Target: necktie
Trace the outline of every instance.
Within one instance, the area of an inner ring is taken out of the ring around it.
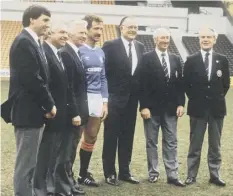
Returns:
[[[47,63],[47,60],[42,46],[40,39],[38,39],[39,47],[39,49],[46,63]]]
[[[169,79],[168,67],[164,57],[165,57],[165,53],[163,53],[161,54],[162,58],[162,65],[165,75],[167,83]]]
[[[64,69],[64,67],[61,56],[61,52],[59,51],[57,51],[57,55],[60,63],[61,63],[62,68]]]
[[[78,53],[79,60],[82,61],[81,58],[81,53],[79,49],[77,53]]]
[[[209,72],[209,58],[208,57],[210,54],[208,51],[205,55],[205,61],[204,59],[205,68],[207,76],[208,78]]]
[[[132,44],[130,41],[128,47],[129,45],[129,51],[128,55],[130,66],[131,72],[132,74]]]

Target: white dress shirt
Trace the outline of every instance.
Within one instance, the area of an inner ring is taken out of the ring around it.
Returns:
[[[164,52],[161,51],[156,48],[155,47],[155,52],[156,52],[161,63],[162,66],[162,53],[166,54],[165,55],[164,58],[166,62],[168,71],[169,79],[170,77],[170,69],[171,71],[170,66],[169,56],[167,50]]]
[[[210,80],[211,73],[212,69],[212,61],[213,53],[212,48],[209,52],[208,61],[209,59],[208,72],[208,80]],[[201,49],[201,53],[203,60],[204,64],[205,62],[205,56],[207,52]]]
[[[25,27],[27,28],[24,28],[33,38],[37,44],[39,46],[40,46],[38,41],[39,39],[38,35],[31,29],[29,27]]]
[[[63,64],[60,60],[57,53],[58,53],[58,49],[52,44],[46,41],[46,42],[50,47],[54,53],[61,65],[64,71],[64,67]]]
[[[137,53],[135,47],[134,42],[133,44],[133,40],[131,43],[132,43],[131,49],[132,53],[132,70],[131,74],[133,75],[137,67],[138,61]],[[123,37],[120,38],[122,39],[127,55],[128,57],[129,55],[129,41],[127,40]]]

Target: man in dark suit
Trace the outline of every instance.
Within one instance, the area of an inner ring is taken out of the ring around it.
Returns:
[[[108,105],[109,109],[109,114],[104,124],[104,141],[102,158],[103,162],[104,175],[108,184],[115,185],[119,184],[117,179],[115,166],[116,151],[118,147],[119,171],[119,179],[125,181],[135,184],[140,182],[131,175],[129,166],[131,161],[136,118],[139,96],[139,81],[141,69],[141,65],[140,63],[144,48],[143,44],[135,40],[137,33],[138,26],[134,18],[130,17],[125,17],[121,20],[120,25],[121,37],[114,40],[105,42],[103,48],[106,59],[106,74],[108,82],[109,96],[109,101]]]
[[[163,159],[167,176],[167,182],[176,186],[185,186],[178,178],[177,142],[177,119],[183,115],[184,106],[185,102],[185,98],[182,83],[182,67],[180,59],[176,54],[168,53],[167,49],[170,41],[170,32],[164,28],[160,28],[155,31],[154,38],[156,46],[155,50],[144,54],[142,62],[141,92],[140,105],[141,116],[144,120],[144,125],[146,141],[147,159],[148,162],[149,182],[154,183],[158,180],[159,175],[158,166],[158,152],[157,152],[159,128],[161,127],[163,139],[162,148]]]
[[[69,84],[72,88],[74,93],[75,100],[78,106],[79,112],[81,119],[81,125],[86,124],[88,116],[87,95],[85,72],[82,64],[80,56],[79,47],[83,45],[86,41],[87,27],[86,29],[87,23],[82,20],[77,20],[73,21],[69,24],[68,31],[69,39],[66,44],[61,51],[61,55],[65,66],[67,70]],[[69,153],[69,157],[70,155],[69,161],[65,164],[66,170],[69,176],[69,180],[72,186],[72,193],[84,194],[84,192],[79,186],[74,179],[72,168],[76,155],[77,146],[79,142],[80,138],[80,127],[75,127],[71,125],[68,129],[69,129],[71,133],[70,135],[69,142],[67,146]],[[61,167],[62,170],[62,164]]]
[[[14,191],[16,196],[32,196],[32,178],[34,173],[34,169],[36,165],[36,159],[38,147],[40,143],[44,128],[45,119],[54,118],[56,114],[56,108],[52,97],[48,87],[49,76],[49,72],[46,58],[43,51],[39,38],[41,36],[43,36],[47,29],[50,18],[50,12],[45,7],[34,5],[36,6],[31,6],[24,11],[23,16],[23,21],[22,21],[24,28],[21,33],[17,36],[12,45],[10,51],[10,78],[9,101],[13,96],[14,98],[13,104],[11,108],[11,121],[15,128],[16,146],[17,150],[14,177]]]
[[[63,161],[67,159],[65,155],[67,154],[66,149],[66,137],[69,137],[70,132],[67,129],[67,123],[71,124],[71,121],[74,126],[79,126],[81,122],[75,102],[73,101],[74,97],[71,90],[68,85],[68,80],[65,67],[64,67],[59,49],[64,46],[68,38],[67,29],[63,22],[60,21],[58,22],[53,21],[45,37],[45,41],[43,45],[48,64],[50,75],[49,88],[54,99],[58,111],[53,121],[47,121],[39,149],[37,159],[37,163],[34,176],[34,180],[33,187],[35,196],[47,195],[47,191],[46,178],[49,170],[49,175],[48,180],[53,183],[54,191],[60,194],[69,195],[70,190],[60,190],[58,185],[63,182],[66,177],[56,171],[56,160],[62,159]],[[54,178],[58,176],[63,179],[62,180]],[[55,195],[51,191],[48,195]]]
[[[217,36],[215,30],[208,28],[202,28],[199,33],[199,37],[201,50],[198,52],[188,57],[184,67],[184,84],[186,93],[189,99],[188,104],[188,110],[187,112],[190,117],[190,144],[188,156],[188,176],[186,180],[186,184],[192,184],[196,182],[196,178],[200,162],[201,151],[205,132],[208,124],[208,137],[209,141],[208,158],[208,163],[210,175],[210,179],[209,182],[220,186],[224,186],[226,185],[224,181],[220,179],[219,172],[221,163],[220,142],[222,131],[224,117],[226,114],[226,109],[225,96],[229,88],[230,84],[229,68],[228,61],[226,57],[213,51],[213,47],[216,42]]]

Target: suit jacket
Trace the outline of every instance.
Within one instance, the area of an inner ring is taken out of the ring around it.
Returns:
[[[137,97],[139,95],[140,87],[139,82],[140,84],[141,61],[144,49],[144,45],[134,39],[134,43],[136,50],[138,61],[137,67],[133,75],[131,74],[131,70],[128,57],[123,43],[121,38],[117,38],[117,39],[110,41],[105,42],[102,48],[105,54],[105,63],[106,75],[108,83],[109,99],[109,104],[115,104],[120,107],[124,107],[127,103],[129,99],[132,95]]]
[[[26,30],[22,30],[22,31],[15,39],[11,47],[10,52],[10,80],[9,97],[8,101],[12,103],[12,107],[8,107],[13,112],[8,112],[11,116],[12,124],[18,127],[40,127],[45,123],[44,113],[51,111],[54,104],[54,101],[48,88],[49,72],[47,63],[45,58],[39,47],[35,41],[32,37]]]
[[[51,48],[45,41],[43,45],[43,46],[46,56],[49,68],[50,73],[49,88],[52,95],[54,99],[56,107],[57,107],[57,113],[54,119],[46,123],[45,131],[50,131],[54,132],[65,131],[68,120],[71,124],[72,120],[71,117],[74,117],[78,115],[78,111],[76,103],[75,103],[72,91],[69,88],[67,75],[66,71],[67,70],[62,68],[62,64],[61,64]],[[72,114],[71,115],[70,114],[68,118],[68,113]]]
[[[85,71],[83,67],[82,63],[75,52],[69,44],[67,44],[62,48],[61,53],[61,57],[62,55],[63,62],[67,70],[68,80],[70,87],[74,93],[75,99],[79,112],[79,114],[82,120],[82,125],[86,122],[89,115],[88,109],[87,96],[87,87],[85,75]]]
[[[227,58],[224,56],[215,52],[213,52],[212,66],[210,82],[208,79],[205,68],[202,56],[200,51],[188,57],[184,67],[184,80],[185,90],[187,95],[189,99],[188,104],[188,115],[196,117],[203,117],[206,111],[209,111],[212,116],[219,117],[223,117],[226,113],[226,109],[225,96],[229,88],[230,84],[229,66]]]
[[[153,51],[143,54],[142,65],[141,90],[140,101],[140,110],[146,108],[150,109],[153,116],[159,115],[165,112],[172,116],[176,116],[176,110],[178,106],[184,106],[185,102],[185,97],[182,82],[182,67],[180,59],[176,54],[168,53],[169,57],[170,67],[170,77],[168,83],[162,66],[157,54],[154,49]]]

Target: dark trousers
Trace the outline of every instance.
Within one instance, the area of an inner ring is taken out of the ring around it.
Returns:
[[[107,118],[104,123],[104,135],[103,154],[102,154],[104,174],[106,178],[111,175],[116,175],[115,163],[116,155],[116,151],[118,147],[119,176],[123,177],[127,177],[131,175],[129,166],[131,161],[135,128],[136,118],[137,112],[138,100],[136,96],[130,96],[130,97],[125,107],[120,107],[116,103],[109,101],[109,113]]]
[[[33,187],[34,195],[36,196],[40,196],[47,195],[47,183],[52,187],[52,191],[50,188],[50,192],[55,192],[54,181],[55,181],[54,177],[54,173],[56,162],[57,157],[60,150],[61,141],[61,133],[59,132],[51,132],[46,130],[46,127],[45,130],[43,134],[37,157],[37,162],[35,170],[35,172],[33,180]]]
[[[201,118],[195,117],[190,116],[190,143],[187,164],[188,162],[188,176],[191,177],[196,177],[199,169],[200,161],[202,146],[206,129],[208,124],[208,163],[210,175],[210,178],[218,178],[219,176],[219,171],[221,164],[220,142],[223,124],[223,118],[217,118],[210,115],[209,112],[206,112],[205,116]]]

